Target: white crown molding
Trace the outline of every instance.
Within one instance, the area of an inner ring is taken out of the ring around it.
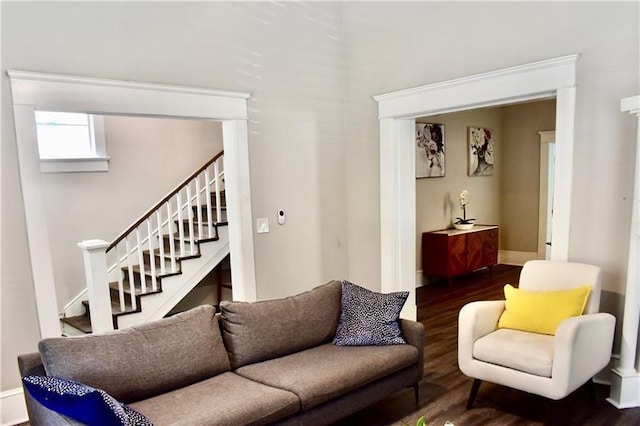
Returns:
[[[125,111],[129,114],[136,114],[150,116],[176,116],[174,105],[177,103],[182,111],[179,117],[208,119],[212,116],[223,120],[247,120],[247,100],[250,95],[246,93],[180,86],[86,77],[39,73],[15,70],[7,70],[10,79],[14,105],[25,105],[32,106],[36,109],[48,109],[56,111],[68,111],[101,114],[109,114],[115,111]]]
[[[225,91],[184,86],[167,85],[126,80],[112,80],[99,78],[75,76],[56,74],[49,74],[26,71],[14,70],[7,70],[7,73],[12,80],[21,80],[38,82],[74,84],[114,87],[121,87],[172,92],[177,93],[194,93],[202,95],[231,97],[234,98],[249,99],[250,94],[242,92]]]
[[[451,108],[452,97],[463,99],[467,106],[484,107],[502,104],[511,99],[521,101],[554,97],[556,89],[564,87],[573,87],[575,83],[575,64],[581,55],[574,54],[565,56],[473,75],[465,77],[382,94],[373,97],[379,104],[379,118],[418,117],[424,112],[431,114],[453,112],[458,109]],[[500,85],[489,85],[490,81],[500,81]],[[440,94],[445,92],[450,99],[444,99]]]

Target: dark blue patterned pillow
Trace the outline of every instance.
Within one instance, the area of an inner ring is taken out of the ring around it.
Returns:
[[[44,376],[31,375],[22,378],[23,383],[33,398],[47,408],[91,426],[152,426],[151,422],[143,415],[118,401],[102,390],[93,388],[81,383],[53,376]]]
[[[334,340],[334,344],[342,346],[387,345],[406,344],[401,332],[398,321],[400,312],[410,292],[398,292],[386,294],[374,292],[346,281],[342,281],[342,311]]]

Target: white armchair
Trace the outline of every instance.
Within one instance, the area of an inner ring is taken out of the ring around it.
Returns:
[[[587,285],[592,287],[583,315],[569,318],[560,323],[554,336],[497,327],[498,321],[505,307],[505,301],[483,301],[468,303],[459,312],[458,357],[459,367],[464,374],[474,379],[466,409],[471,408],[483,380],[510,387],[556,400],[563,398],[587,382],[591,382],[592,377],[608,365],[611,354],[616,317],[606,313],[598,313],[601,289],[600,267],[577,263],[535,260],[525,263],[520,275],[519,288],[530,291],[542,291],[565,290]]]

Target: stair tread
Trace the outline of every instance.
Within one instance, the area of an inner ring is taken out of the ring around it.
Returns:
[[[61,321],[87,334],[91,333],[92,331],[91,321],[89,315],[85,313],[86,314],[76,316],[68,317],[61,318]]]
[[[157,290],[152,290],[151,285],[145,285],[146,291],[145,293],[142,293],[142,288],[139,282],[134,283],[135,294],[138,295],[154,294],[162,291],[160,283],[158,283]],[[119,293],[119,282],[110,282],[109,284],[109,288]],[[129,282],[123,282],[123,290],[126,295],[130,295],[130,289]],[[127,297],[125,300],[125,304],[131,304]],[[114,302],[112,298],[112,303],[119,304],[118,300]]]

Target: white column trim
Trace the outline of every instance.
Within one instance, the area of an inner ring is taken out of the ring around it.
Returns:
[[[251,200],[250,195],[250,182],[249,159],[248,132],[246,120],[228,120],[223,122],[223,139],[225,155],[225,164],[232,164],[233,167],[225,168],[225,185],[227,197],[227,214],[235,219],[229,221],[229,239],[232,280],[232,294],[234,300],[249,301],[257,301],[257,288],[254,259],[254,253]],[[231,203],[229,197],[234,197]]]
[[[557,230],[554,234],[552,257],[556,259],[567,259],[570,230],[571,197],[573,168],[573,129],[575,109],[575,70],[578,54],[508,68],[375,96],[374,100],[378,101],[378,115],[380,122],[380,177],[381,289],[400,289],[409,291],[415,287],[415,176],[408,183],[406,166],[414,171],[415,149],[405,149],[413,145],[415,136],[406,131],[408,124],[401,121],[419,117],[505,104],[526,100],[556,98],[559,105],[556,118],[557,124],[557,136],[556,145],[563,145],[556,169],[556,179],[566,179],[565,183],[556,189],[553,228]],[[410,315],[408,310],[403,314]]]
[[[636,154],[632,206],[628,262],[620,353],[620,360],[618,366],[612,370],[612,383],[609,402],[618,408],[640,407],[640,372],[637,363],[638,333],[640,325],[640,206],[640,96],[621,99],[621,111],[636,115],[637,119]]]
[[[60,329],[45,211],[42,204],[41,188],[36,143],[34,109],[42,109],[107,114],[176,117],[222,121],[223,129],[229,120],[236,129],[243,127],[237,123],[247,121],[247,100],[250,95],[245,93],[127,81],[37,73],[11,70],[6,72],[10,78],[19,166],[29,244],[29,248],[41,337],[60,336]],[[247,132],[240,130],[223,134],[225,149],[239,144],[237,154],[226,159],[227,173],[237,168],[243,176],[229,192],[229,223],[238,220],[239,234],[246,235],[252,232],[251,224],[247,225],[246,212],[251,210],[251,196],[248,181],[248,165]],[[246,269],[240,273],[247,278],[255,274],[252,240],[243,236],[243,244],[251,244],[251,249],[237,250],[232,266],[240,266]],[[248,278],[233,284],[239,293],[250,296],[255,293],[255,281]],[[235,218],[230,214],[234,212],[244,211],[243,216]],[[241,202],[243,207],[234,209],[232,203]]]

